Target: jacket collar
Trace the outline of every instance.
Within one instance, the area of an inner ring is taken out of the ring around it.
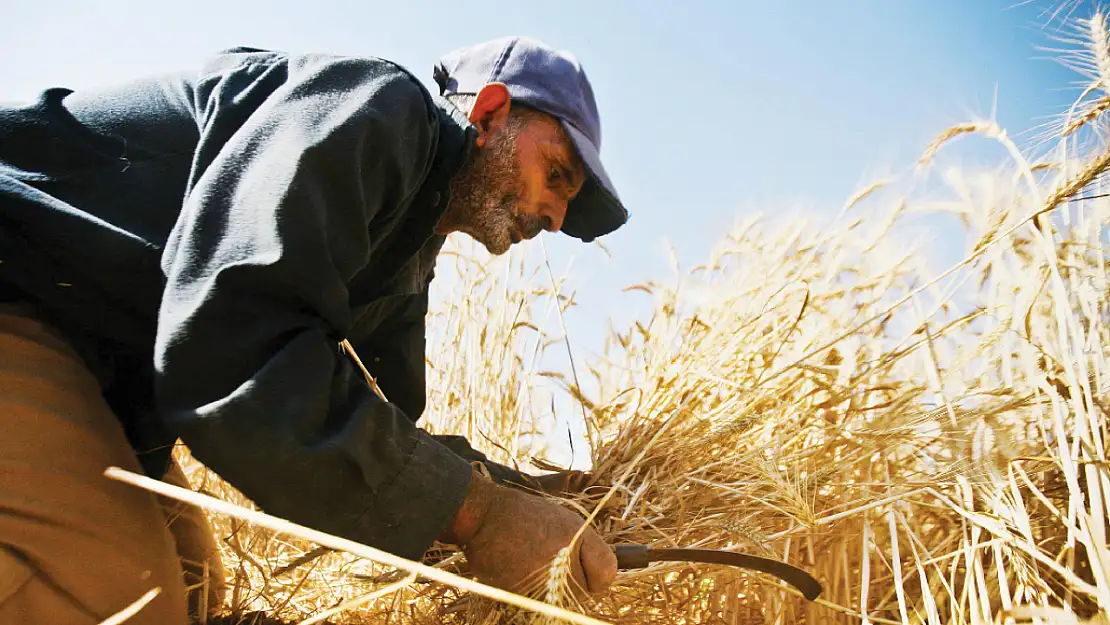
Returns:
[[[404,266],[415,260],[415,270],[426,286],[433,279],[435,260],[447,237],[435,233],[434,229],[450,202],[451,182],[468,158],[478,135],[477,130],[455,106],[441,97],[432,95],[434,107],[433,114],[437,116],[439,129],[435,150],[424,182],[416,193],[408,211],[387,244],[388,252],[384,252],[374,279],[374,286],[357,298],[367,299],[380,291],[382,284],[398,278],[400,273],[405,271]]]
[[[434,233],[434,228],[445,211],[451,199],[451,182],[469,157],[478,135],[477,130],[460,110],[444,98],[432,94],[434,107],[433,114],[437,116],[439,129],[436,147],[425,180],[413,201],[414,210],[407,219],[406,229],[413,236],[422,239],[421,247],[431,242],[437,249],[446,238]]]
[[[478,132],[462,111],[441,96],[433,95],[432,99],[439,118],[440,133],[439,140],[427,182],[435,188],[436,193],[433,197],[437,221],[450,201],[450,183],[466,161],[474,147]]]

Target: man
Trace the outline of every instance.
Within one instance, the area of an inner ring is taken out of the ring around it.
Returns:
[[[182,624],[187,619],[183,573],[213,562],[211,533],[193,507],[175,506],[101,475],[110,464],[180,483],[184,479],[169,454],[178,437],[200,459],[269,513],[417,560],[437,540],[461,546],[479,579],[515,590],[572,538],[583,519],[544,499],[498,482],[536,484],[499,464],[483,463],[496,482],[471,465],[486,460],[459,437],[432,437],[414,425],[424,411],[424,322],[435,259],[446,234],[463,231],[496,255],[546,229],[589,241],[622,226],[628,217],[600,162],[598,114],[590,85],[575,57],[516,36],[458,50],[441,59],[434,75],[442,93],[434,96],[404,69],[386,60],[234,49],[211,58],[198,72],[155,77],[100,91],[45,90],[34,103],[0,109],[0,428],[0,623],[97,623],[157,586],[164,592],[128,623]],[[605,589],[617,573],[614,555],[595,532],[587,531],[574,552],[574,578],[591,593]],[[388,400],[375,396],[353,359],[339,347],[347,339]],[[218,587],[223,572],[209,568]]]

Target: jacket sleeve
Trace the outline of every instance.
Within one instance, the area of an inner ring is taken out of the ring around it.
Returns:
[[[420,186],[436,145],[437,131],[431,106],[411,76],[384,62],[330,57],[283,57],[220,72],[196,96],[202,133],[195,170],[182,210],[164,251],[165,287],[155,345],[156,391],[160,415],[196,456],[270,514],[417,560],[448,524],[466,496],[471,466],[419,428],[397,405],[378,400],[338,345],[352,323],[346,287],[371,254],[368,232],[376,216],[395,209]]]
[[[410,418],[417,422],[423,415],[426,405],[426,317],[428,309],[427,290],[420,296],[414,297],[403,307],[383,322],[366,338],[353,344],[357,353],[388,399],[401,407]],[[533,488],[537,486],[528,475],[491,460],[483,453],[473,448],[465,436],[444,434],[431,436],[468,462],[481,462],[494,480]]]

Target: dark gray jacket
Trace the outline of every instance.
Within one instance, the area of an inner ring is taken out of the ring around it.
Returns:
[[[449,183],[473,144],[474,130],[457,110],[431,94],[405,69],[381,59],[289,54],[241,48],[215,55],[196,72],[147,78],[101,91],[45,90],[35,103],[0,107],[0,298],[27,301],[68,335],[93,369],[148,473],[159,477],[179,436],[196,456],[270,513],[410,558],[419,558],[458,508],[470,481],[470,460],[485,459],[459,437],[432,437],[415,425],[425,408],[424,322],[435,259],[443,241],[432,229],[448,201]],[[348,338],[391,402],[383,402],[371,392],[360,371],[338,346]]]

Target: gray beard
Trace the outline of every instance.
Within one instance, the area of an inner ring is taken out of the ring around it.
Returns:
[[[540,220],[517,214],[518,198],[522,195],[521,184],[522,174],[515,147],[519,128],[511,119],[505,132],[488,144],[486,149],[475,150],[451,182],[451,199],[440,223],[440,229],[462,231],[481,243],[492,255],[503,255],[513,243],[513,232],[518,229],[525,237],[542,229]]]

